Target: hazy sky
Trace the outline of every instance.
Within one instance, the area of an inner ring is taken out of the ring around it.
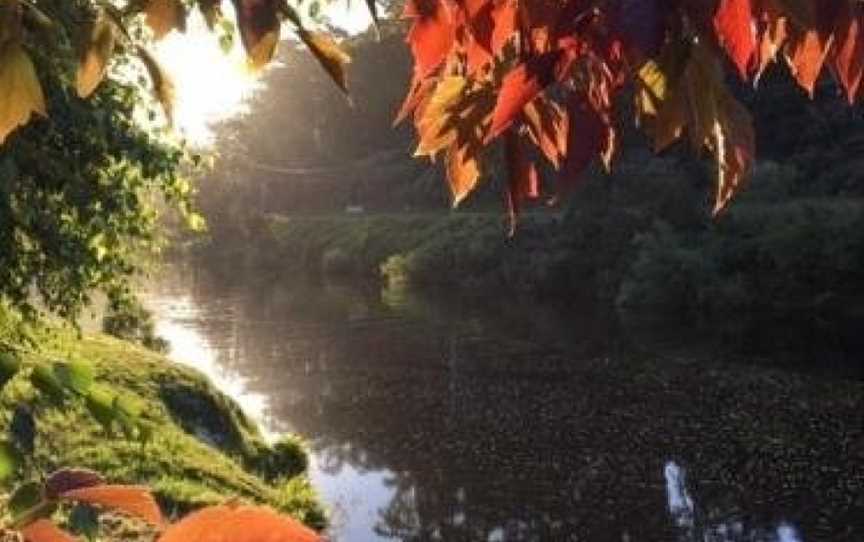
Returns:
[[[244,99],[252,93],[257,85],[256,76],[248,72],[238,38],[234,50],[227,55],[220,49],[217,36],[208,32],[201,16],[196,12],[190,18],[186,34],[172,33],[156,46],[156,55],[176,84],[177,98],[175,114],[175,127],[179,135],[196,144],[207,145],[212,137],[208,125],[238,112]],[[365,3],[360,0],[353,0],[349,3],[344,0],[339,0],[326,9],[326,13],[334,24],[353,34],[365,30],[371,22]],[[226,14],[231,12],[226,2]]]

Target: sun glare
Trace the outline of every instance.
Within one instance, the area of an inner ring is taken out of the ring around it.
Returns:
[[[207,29],[202,17],[197,13],[190,17],[186,34],[173,33],[157,45],[155,53],[159,61],[172,78],[176,86],[175,129],[178,135],[197,147],[205,147],[213,143],[212,124],[243,112],[247,100],[260,84],[256,76],[248,71],[239,38],[235,40],[233,49],[226,54],[219,46],[218,37]],[[338,1],[328,7],[326,13],[333,24],[352,34],[365,31],[372,22],[364,2],[356,0],[351,2]]]

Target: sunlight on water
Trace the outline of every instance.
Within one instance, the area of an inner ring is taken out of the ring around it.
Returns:
[[[803,542],[796,529],[787,523],[781,523],[774,533],[767,534],[758,532],[748,533],[740,521],[725,521],[716,525],[708,524],[697,524],[697,510],[686,486],[686,473],[675,461],[670,461],[665,465],[664,472],[666,485],[668,509],[676,524],[685,535],[681,540],[703,540],[707,542],[734,542],[740,540],[752,540],[766,542]]]
[[[192,302],[185,297],[170,299],[170,305],[168,300],[151,300],[152,305],[161,306],[159,312],[162,317],[155,319],[155,330],[157,335],[169,341],[171,358],[180,363],[196,369],[205,374],[219,390],[236,400],[247,414],[260,424],[264,436],[271,440],[277,436],[274,426],[268,414],[269,399],[263,394],[249,392],[246,380],[240,375],[219,365],[216,350],[202,332],[183,321],[195,316],[197,312]],[[166,313],[173,317],[164,318]]]

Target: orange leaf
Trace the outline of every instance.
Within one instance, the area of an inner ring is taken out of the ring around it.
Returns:
[[[157,542],[261,542],[265,540],[269,542],[321,542],[322,538],[316,533],[290,517],[279,515],[271,509],[263,507],[241,507],[216,506],[203,509],[190,515],[168,528]]]
[[[526,105],[532,101],[549,85],[555,80],[556,68],[564,53],[559,50],[536,56],[520,64],[505,76],[502,83],[493,115],[492,124],[487,141],[491,141],[508,129],[522,112]]]
[[[159,507],[148,488],[141,486],[109,485],[101,485],[68,491],[61,494],[61,499],[101,506],[124,513],[142,519],[155,526],[161,526],[164,521]]]
[[[832,50],[832,66],[845,91],[850,104],[854,103],[864,75],[864,14],[860,5],[848,5],[838,21],[835,46]]]
[[[186,28],[186,19],[187,17],[186,8],[180,0],[149,0],[145,10],[147,25],[152,29],[154,36],[157,40],[161,39],[173,30],[184,32]]]
[[[309,48],[320,64],[344,93],[348,94],[346,66],[351,62],[350,56],[342,50],[336,42],[328,35],[318,32],[310,32],[301,28],[298,33],[302,40]]]
[[[714,17],[714,24],[720,43],[726,50],[736,66],[742,79],[747,79],[751,69],[757,46],[752,4],[750,0],[722,0]]]
[[[452,13],[445,0],[409,0],[405,7],[405,16],[414,19],[406,40],[410,45],[415,62],[415,71],[420,78],[426,77],[442,63],[453,46],[455,39],[455,26],[453,22]]]
[[[232,0],[237,14],[237,21],[243,45],[249,57],[250,63],[254,68],[261,68],[273,58],[280,35],[280,22],[277,14],[278,0]]]
[[[457,206],[476,188],[481,176],[478,158],[479,146],[471,143],[462,144],[457,140],[449,148],[446,156],[447,176],[450,186],[453,199],[453,207]]]
[[[21,532],[26,542],[76,542],[76,539],[66,532],[56,526],[50,521],[46,519],[41,519],[21,529]]]
[[[566,111],[556,103],[546,98],[542,94],[524,108],[524,120],[532,140],[556,169],[560,168],[562,158],[566,156],[569,130],[569,118]]]

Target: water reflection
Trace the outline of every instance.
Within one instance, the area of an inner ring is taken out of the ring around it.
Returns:
[[[150,298],[164,332],[235,396],[255,398],[254,409],[273,431],[295,431],[308,439],[315,453],[314,480],[334,510],[334,539],[349,541],[396,540],[414,541],[655,540],[864,540],[864,465],[850,443],[862,437],[862,386],[854,381],[828,381],[770,369],[707,363],[703,355],[662,355],[646,350],[644,339],[591,314],[561,315],[545,308],[507,302],[492,308],[440,296],[432,300],[392,291],[333,284],[255,284],[254,276],[237,277],[234,287],[199,270],[187,268],[156,283]]]

